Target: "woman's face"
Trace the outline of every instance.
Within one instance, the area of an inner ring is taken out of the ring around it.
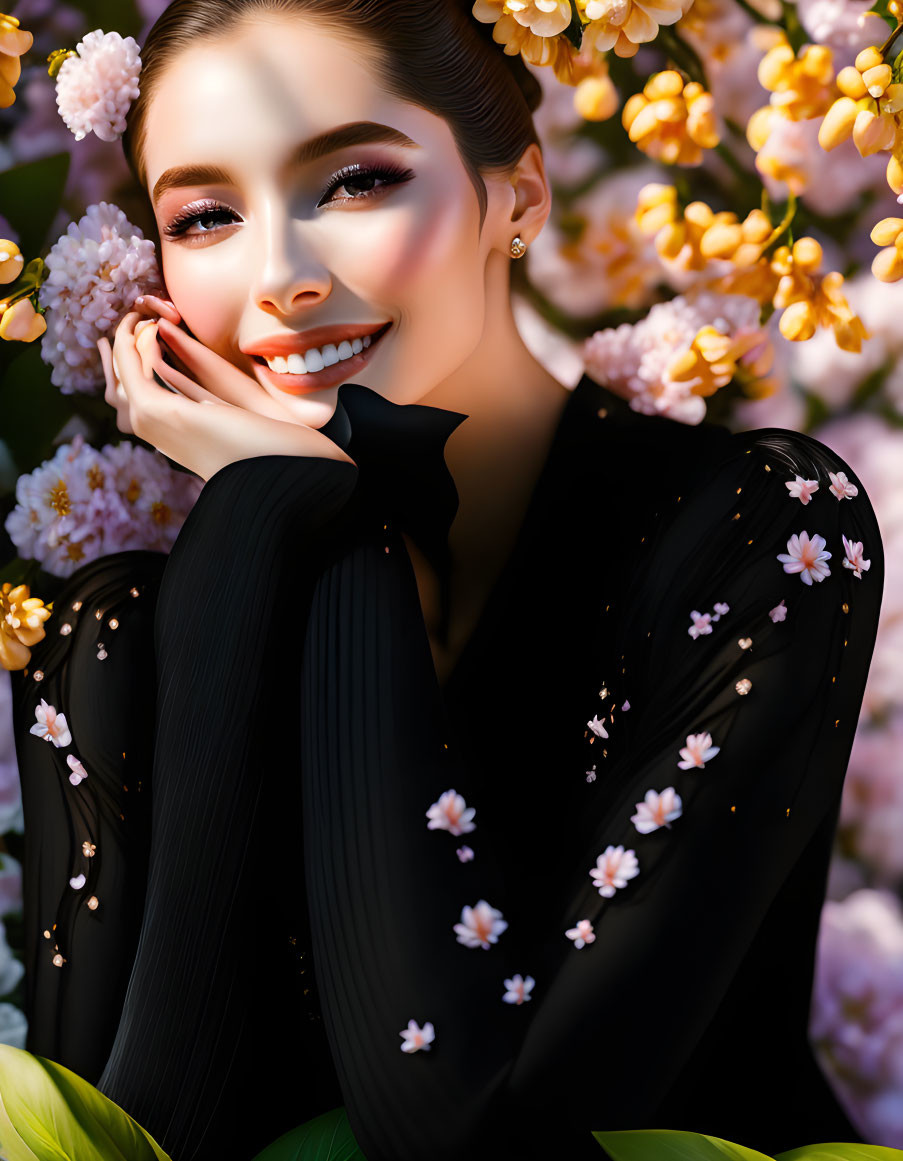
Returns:
[[[161,262],[168,292],[192,333],[204,344],[247,373],[296,420],[318,428],[332,416],[340,382],[360,382],[397,403],[413,403],[449,377],[479,348],[486,314],[485,267],[500,225],[507,219],[510,236],[514,192],[510,184],[488,181],[490,203],[481,237],[478,200],[444,119],[386,94],[368,65],[365,45],[338,40],[297,17],[260,19],[215,42],[202,43],[180,55],[164,72],[147,113],[144,162],[161,241]],[[321,136],[342,129],[342,138],[325,151],[310,148]]]

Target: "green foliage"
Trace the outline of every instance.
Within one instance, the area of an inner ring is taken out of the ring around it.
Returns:
[[[87,1081],[57,1063],[5,1044],[0,1044],[0,1147],[4,1161],[68,1161],[90,1157],[93,1161],[172,1161],[153,1138],[119,1107]]]
[[[897,19],[890,13],[888,5],[890,0],[877,0],[868,11],[876,14],[886,21],[891,29],[897,28]]]
[[[826,1143],[807,1146],[777,1154],[774,1161],[901,1161],[903,1151],[895,1148],[865,1144],[847,1143]]]
[[[16,356],[6,369],[0,381],[0,414],[3,418],[3,431],[16,464],[21,472],[31,471],[39,463],[53,454],[53,439],[72,413],[72,405],[50,381],[49,370],[40,357],[40,339],[28,344],[10,343]]]
[[[284,1134],[255,1157],[252,1161],[366,1161],[352,1134],[344,1107],[340,1107],[313,1119]]]
[[[51,243],[48,235],[62,200],[70,163],[69,152],[63,152],[19,165],[0,173],[0,211],[18,233],[18,244],[27,261]]]
[[[764,1153],[712,1136],[679,1130],[635,1130],[637,1131],[594,1132],[593,1136],[606,1150],[613,1161],[773,1161]]]

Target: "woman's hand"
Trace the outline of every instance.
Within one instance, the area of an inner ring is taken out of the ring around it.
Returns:
[[[170,307],[156,320],[144,317],[136,310],[126,315],[118,326],[112,349],[106,337],[98,340],[106,381],[105,400],[116,409],[118,429],[133,433],[206,481],[229,462],[265,455],[297,455],[354,462],[338,445],[315,429],[287,419],[257,382],[180,330],[169,319],[178,314]],[[159,341],[160,336],[169,344],[195,380],[166,364]],[[154,372],[171,390],[154,381]],[[247,409],[247,399],[253,399],[254,410]]]

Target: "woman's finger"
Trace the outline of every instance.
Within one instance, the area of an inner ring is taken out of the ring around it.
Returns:
[[[286,414],[258,382],[179,328],[169,324],[165,319],[161,319],[159,325],[159,335],[173,352],[192,373],[196,381],[205,387],[216,398],[242,408],[285,422]]]
[[[180,393],[199,402],[214,402],[224,406],[233,406],[211,394],[188,377],[164,362],[161,354],[153,357],[153,369],[164,382],[173,387]]]
[[[153,311],[172,322],[176,326],[182,321],[180,313],[171,301],[152,294],[145,294],[136,298],[134,305],[139,309]]]

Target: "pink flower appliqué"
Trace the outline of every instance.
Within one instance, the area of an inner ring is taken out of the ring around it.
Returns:
[[[769,611],[769,616],[774,623],[782,622],[786,619],[787,609],[783,598],[780,603]]]
[[[462,863],[472,861],[474,857],[474,851],[468,845],[464,845],[456,849],[457,856]]]
[[[30,732],[51,742],[57,747],[66,747],[72,742],[72,737],[64,714],[58,712],[41,697],[41,705],[35,708],[35,714],[38,722],[30,727]]]
[[[567,930],[565,933],[567,937],[573,941],[576,949],[581,949],[586,945],[595,941],[595,936],[592,923],[588,919],[584,919],[577,922],[575,927]]]
[[[431,1045],[435,1038],[433,1023],[427,1022],[421,1029],[413,1019],[410,1020],[406,1029],[399,1033],[404,1041],[400,1047],[403,1052],[410,1053],[422,1050],[429,1051]]]
[[[625,700],[621,707],[622,712],[626,712],[630,709],[630,705],[629,700]]]
[[[714,605],[714,613],[711,618],[713,622],[718,621],[721,617],[729,612],[729,605],[722,602],[716,602]]]
[[[535,983],[534,978],[528,975],[524,980],[519,974],[504,980],[506,991],[502,998],[507,1003],[520,1005],[531,999],[530,993]]]
[[[603,722],[598,719],[597,715],[594,715],[594,718],[586,723],[596,736],[608,739],[609,736],[606,730]]]
[[[705,762],[716,756],[720,751],[720,747],[712,745],[712,736],[707,731],[696,734],[692,734],[687,737],[686,746],[680,750],[680,755],[684,760],[677,763],[681,769],[704,768]]]
[[[646,834],[662,827],[670,828],[670,823],[682,814],[682,802],[674,787],[668,787],[659,794],[652,788],[646,792],[644,801],[636,804],[637,813],[630,817],[640,833]]]
[[[597,864],[588,871],[600,895],[610,897],[614,895],[616,889],[625,887],[628,881],[639,874],[639,865],[633,849],[626,849],[621,845],[617,846],[609,845],[603,853],[597,857]]]
[[[498,936],[507,929],[508,923],[502,918],[502,912],[492,907],[484,900],[479,900],[475,907],[466,906],[462,909],[461,922],[454,925],[457,941],[467,947],[487,949],[498,940]]]
[[[858,495],[858,487],[849,481],[848,478],[844,472],[833,473],[829,472],[831,483],[830,490],[836,497],[839,501],[845,498],[852,498]]]
[[[456,836],[474,831],[476,827],[472,820],[475,814],[475,808],[466,806],[465,799],[451,789],[440,796],[439,800],[431,805],[425,816],[430,819],[427,829],[444,829]]]
[[[87,880],[83,873],[69,879],[69,883],[71,888],[78,890],[82,888]]]
[[[69,776],[70,783],[77,786],[83,779],[87,777],[87,771],[79,759],[72,753],[67,756],[67,763],[72,772]]]
[[[815,480],[805,480],[800,475],[796,475],[795,480],[786,482],[787,487],[791,498],[798,498],[802,504],[807,505],[810,501],[814,493],[819,490],[819,483]]]
[[[843,566],[853,570],[855,578],[862,579],[862,571],[870,569],[870,560],[863,560],[863,542],[851,542],[846,536],[842,536],[846,556],[843,562]]]
[[[701,613],[697,610],[693,610],[690,614],[693,624],[688,630],[688,634],[695,639],[702,635],[712,633],[711,622],[712,617],[710,613]]]
[[[830,559],[832,554],[825,550],[826,539],[815,533],[811,539],[805,530],[800,533],[792,535],[787,544],[787,553],[778,554],[777,559],[783,562],[784,571],[788,573],[800,573],[802,582],[811,586],[813,581],[820,582],[830,574],[830,567],[824,562]]]

